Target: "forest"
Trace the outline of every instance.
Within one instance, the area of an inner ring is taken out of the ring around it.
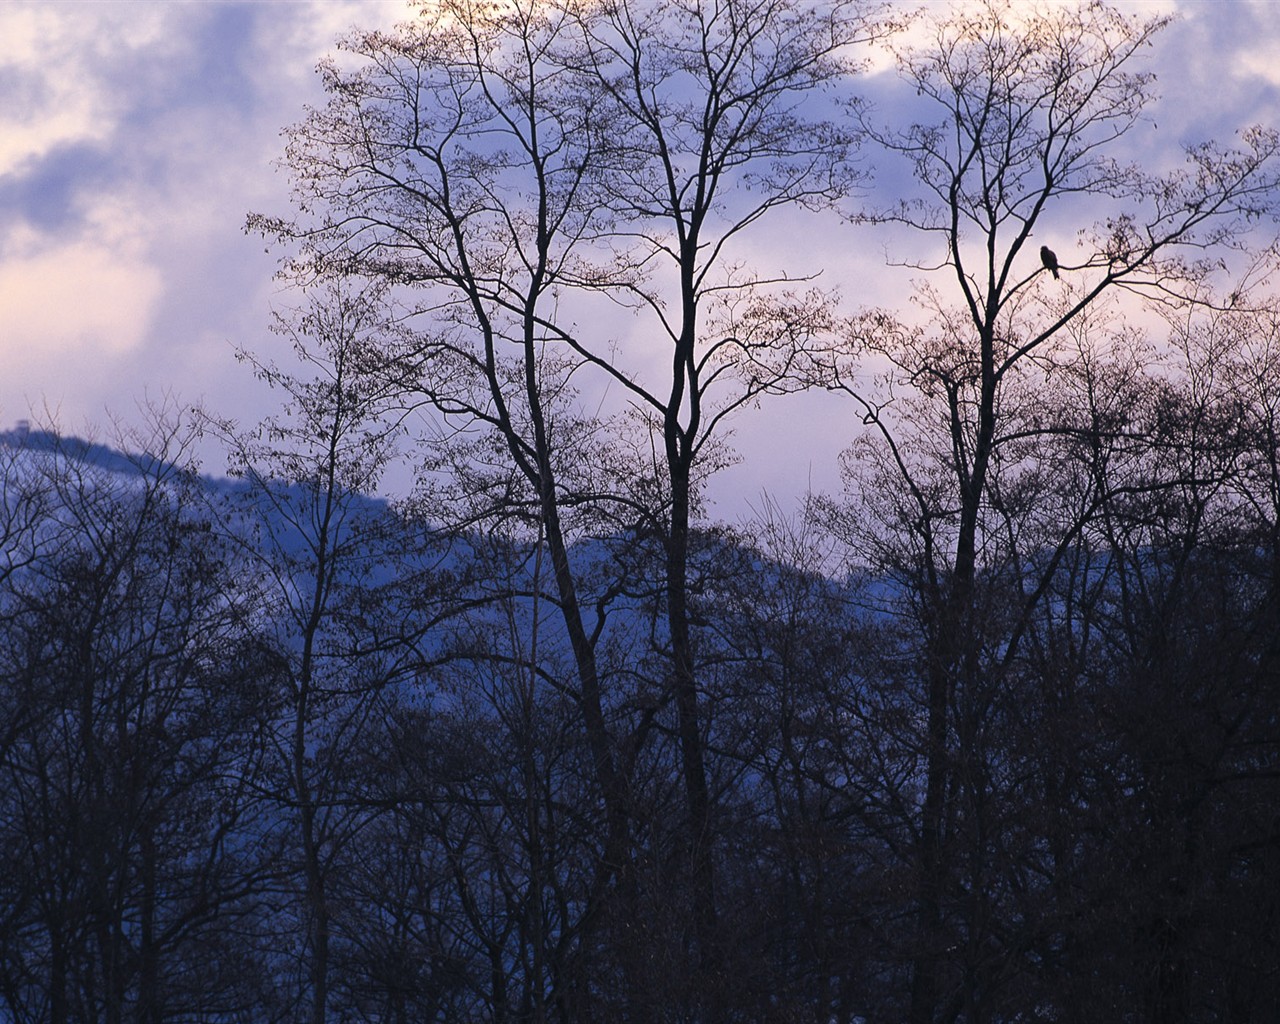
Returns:
[[[246,232],[280,255],[279,346],[240,355],[280,401],[258,424],[171,406],[92,444],[40,422],[0,435],[0,1022],[179,1024],[1244,1024],[1280,1020],[1280,245],[1280,134],[1262,125],[1184,146],[1173,164],[1149,142],[1159,85],[1145,63],[1168,19],[1124,4],[982,1],[911,9],[854,0],[438,0],[415,6],[395,31],[352,31],[320,67],[326,98],[284,133],[293,210],[248,213]],[[749,523],[719,520],[707,495],[737,452],[734,427],[823,394],[844,403],[841,490],[762,499]],[[904,275],[896,305],[872,304],[859,281],[774,264],[770,231],[834,234]],[[862,90],[885,74],[907,87],[908,105],[875,104]],[[193,454],[212,443],[226,459],[224,475],[204,473]],[[378,495],[407,466],[412,484],[395,501]]]

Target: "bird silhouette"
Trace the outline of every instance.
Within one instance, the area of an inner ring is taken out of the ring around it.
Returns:
[[[1046,246],[1042,245],[1040,249],[1040,256],[1044,267],[1050,271],[1055,279],[1059,279],[1059,265],[1058,260],[1054,252]]]

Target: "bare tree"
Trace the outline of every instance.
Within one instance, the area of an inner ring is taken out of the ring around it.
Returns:
[[[850,156],[856,137],[828,122],[801,113],[800,102],[820,103],[817,94],[854,71],[850,50],[882,28],[861,9],[851,7],[745,3],[636,5],[604,4],[602,17],[579,17],[590,80],[603,88],[616,155],[609,161],[613,193],[606,199],[635,265],[653,269],[625,290],[653,318],[650,330],[668,346],[671,374],[651,381],[614,372],[657,437],[665,505],[649,513],[665,547],[665,604],[695,887],[694,910],[700,952],[714,971],[715,887],[712,848],[715,826],[709,793],[690,598],[690,528],[696,521],[700,467],[713,455],[724,419],[764,395],[799,389],[809,380],[810,351],[831,323],[825,295],[787,291],[789,280],[731,266],[735,238],[773,210],[789,206],[824,208],[847,195],[856,178]]]
[[[0,602],[7,616],[0,653],[0,696],[9,733],[0,766],[4,781],[2,842],[6,851],[0,992],[13,1019],[140,1021],[151,1023],[251,1006],[262,967],[253,944],[233,941],[235,930],[251,931],[261,919],[256,892],[262,864],[240,840],[252,810],[249,786],[258,769],[258,723],[267,710],[266,667],[241,624],[252,614],[252,593],[229,583],[223,571],[234,556],[211,529],[195,474],[181,467],[191,434],[167,422],[153,433],[125,440],[156,455],[131,457],[41,431],[17,457],[28,487],[42,494],[33,553],[8,577]]]
[[[460,442],[481,435],[459,458],[449,449],[435,463],[457,469],[449,491],[466,499],[460,520],[521,519],[520,506],[530,507],[546,544],[579,680],[582,707],[609,821],[601,883],[625,864],[625,791],[608,736],[590,623],[585,620],[568,554],[570,533],[562,519],[566,498],[558,483],[575,430],[551,415],[573,366],[555,353],[557,330],[550,322],[557,288],[584,275],[580,250],[601,231],[599,203],[581,197],[591,191],[594,168],[592,112],[566,100],[557,78],[567,22],[551,8],[488,12],[447,4],[388,35],[369,33],[350,38],[345,45],[363,61],[353,74],[331,63],[323,68],[331,103],[293,130],[288,158],[296,176],[300,204],[317,207],[318,223],[256,223],[302,243],[302,269],[362,274],[424,292],[409,309],[422,312],[427,324],[387,355],[387,373],[444,415],[446,429]],[[448,504],[432,501],[431,514],[448,514]]]
[[[361,62],[354,72],[332,62],[323,68],[331,102],[292,130],[288,154],[303,215],[289,222],[254,217],[252,225],[297,246],[294,271],[366,275],[393,284],[412,328],[388,356],[388,368],[444,417],[448,439],[469,465],[445,457],[479,516],[530,516],[545,549],[575,663],[581,706],[608,821],[601,857],[603,883],[626,865],[628,800],[596,661],[606,603],[589,612],[569,557],[573,532],[593,529],[656,536],[662,543],[665,633],[685,795],[697,946],[714,973],[713,820],[696,674],[688,556],[702,475],[720,463],[724,419],[764,395],[801,387],[808,351],[830,323],[825,295],[795,290],[795,280],[735,267],[733,249],[742,233],[779,208],[826,206],[848,193],[853,134],[830,119],[804,115],[800,103],[845,80],[851,49],[879,28],[860,5],[734,2],[714,4],[552,4],[480,10],[464,4],[443,4],[390,34],[358,34],[344,44]],[[665,366],[652,376],[636,353],[616,350],[610,334],[595,324],[610,299],[644,314]],[[613,422],[578,413],[572,384],[590,401],[612,386],[628,408]]]
[[[867,212],[865,220],[901,226],[938,245],[909,264],[932,277],[916,293],[931,321],[922,327],[885,329],[884,319],[868,320],[867,349],[886,365],[881,391],[856,390],[891,497],[869,496],[896,520],[892,543],[913,567],[909,588],[925,638],[919,657],[925,683],[924,791],[918,826],[918,930],[910,1020],[946,1019],[961,1009],[970,1020],[982,1017],[978,962],[987,962],[978,907],[958,911],[966,938],[958,944],[944,926],[944,896],[962,851],[946,843],[961,804],[977,814],[992,780],[979,769],[983,718],[992,707],[990,688],[1015,658],[1026,618],[1044,596],[1047,581],[1102,495],[1087,494],[1050,536],[1034,534],[1052,555],[1045,563],[1017,562],[1018,522],[1034,512],[1035,465],[1053,459],[1054,425],[1037,405],[1036,392],[1072,350],[1072,337],[1098,321],[1101,301],[1123,292],[1167,303],[1197,297],[1218,253],[1243,237],[1256,217],[1272,212],[1277,136],[1256,128],[1242,133],[1239,149],[1194,146],[1185,169],[1162,175],[1119,160],[1123,146],[1147,129],[1143,114],[1153,99],[1153,78],[1139,69],[1138,58],[1166,21],[1142,20],[1099,4],[1045,9],[990,2],[927,21],[928,42],[896,49],[901,74],[917,95],[922,120],[905,129],[865,126],[870,135],[911,169],[915,187],[896,205]],[[1048,234],[1068,215],[1097,221],[1083,232],[1083,258],[1055,249],[1060,280],[1052,279],[1030,238]],[[986,855],[975,846],[961,891],[980,893]],[[944,983],[944,961],[959,965]]]
[[[287,370],[249,356],[258,374],[285,395],[285,415],[264,420],[251,434],[208,416],[205,426],[226,440],[232,476],[244,479],[247,486],[217,513],[227,538],[238,545],[259,582],[284,680],[283,710],[273,734],[279,774],[270,795],[295,818],[305,940],[301,948],[308,1019],[318,1024],[329,1019],[334,922],[332,877],[370,812],[351,796],[352,753],[381,725],[382,690],[392,679],[414,673],[429,600],[421,617],[398,615],[393,586],[413,587],[430,557],[429,546],[409,553],[384,505],[368,497],[394,453],[400,409],[371,355],[386,321],[376,288],[357,293],[335,287],[322,290],[305,310],[276,317],[276,331],[289,340],[304,370]]]

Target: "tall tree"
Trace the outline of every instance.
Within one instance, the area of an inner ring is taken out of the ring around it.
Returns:
[[[678,3],[584,5],[577,11],[590,85],[603,90],[612,151],[606,156],[611,191],[605,199],[633,265],[652,269],[621,292],[653,317],[650,331],[668,346],[670,373],[650,378],[610,369],[656,437],[663,504],[647,514],[664,543],[666,620],[694,878],[694,913],[700,951],[714,970],[715,888],[712,848],[715,829],[699,693],[691,600],[690,531],[696,520],[700,473],[714,457],[725,417],[765,395],[803,388],[811,348],[822,340],[830,315],[825,295],[788,292],[786,272],[732,266],[735,238],[772,211],[790,206],[824,208],[844,197],[856,179],[850,156],[857,137],[821,117],[821,92],[853,72],[852,49],[882,27],[863,9],[851,6],[729,2],[712,4]],[[819,109],[818,117],[802,113],[802,102]],[[575,346],[598,364],[600,356]]]
[[[690,601],[690,532],[696,520],[701,475],[717,466],[725,418],[763,395],[799,387],[799,365],[830,320],[824,295],[793,293],[788,276],[735,268],[733,254],[738,237],[780,207],[822,207],[844,196],[851,181],[852,131],[800,107],[851,71],[850,51],[879,27],[858,5],[728,1],[715,4],[568,3],[479,8],[460,3],[434,6],[394,32],[356,35],[344,43],[361,61],[353,72],[331,62],[323,67],[330,103],[292,130],[288,154],[302,215],[290,222],[255,217],[253,225],[296,246],[295,271],[364,275],[390,283],[416,326],[388,356],[388,368],[444,417],[458,481],[489,521],[525,508],[545,549],[577,673],[579,698],[607,821],[601,879],[615,878],[628,861],[628,795],[596,658],[608,601],[591,610],[569,556],[574,530],[593,527],[660,538],[664,562],[665,645],[687,809],[685,836],[693,876],[693,920],[708,993],[715,960],[714,829]],[[648,315],[651,335],[666,351],[657,372],[599,328],[605,298]],[[629,409],[608,423],[578,412],[570,381],[593,403],[612,387]]]
[[[285,849],[296,852],[296,870],[286,882],[301,882],[304,983],[298,986],[312,1024],[330,1019],[335,918],[332,877],[368,813],[352,796],[353,754],[380,725],[384,687],[393,679],[414,674],[431,598],[424,587],[420,616],[405,612],[397,594],[420,583],[431,547],[408,551],[410,540],[382,503],[369,498],[393,454],[399,417],[398,393],[374,372],[371,354],[387,321],[376,288],[360,292],[333,287],[316,291],[305,309],[276,317],[276,331],[289,340],[303,369],[289,369],[246,355],[261,377],[285,396],[285,411],[245,435],[234,424],[209,418],[205,424],[227,441],[231,473],[247,484],[219,513],[227,539],[237,544],[259,579],[283,676],[282,712],[272,725],[278,772],[271,795],[294,821],[296,842],[285,840]]]
[[[1253,128],[1230,150],[1207,144],[1188,150],[1188,168],[1166,175],[1121,162],[1122,147],[1148,128],[1143,114],[1154,97],[1152,76],[1139,70],[1138,57],[1166,22],[1139,18],[1101,5],[1030,7],[993,1],[931,17],[896,53],[901,74],[917,96],[921,120],[907,128],[865,126],[887,153],[903,158],[914,184],[897,205],[868,212],[867,220],[898,225],[936,242],[935,250],[909,258],[911,267],[933,274],[916,293],[932,321],[918,328],[890,330],[874,318],[866,347],[887,365],[882,392],[856,392],[880,446],[874,458],[899,498],[876,499],[892,518],[890,545],[908,558],[910,595],[925,640],[919,653],[926,719],[918,842],[917,934],[909,1019],[919,1024],[963,1013],[980,1020],[992,961],[985,947],[995,939],[978,897],[992,863],[981,832],[957,832],[988,806],[995,778],[982,764],[987,721],[1025,629],[1022,624],[1044,595],[1047,576],[1067,552],[1100,494],[1092,494],[1048,536],[1034,533],[1053,555],[1046,564],[1016,560],[1024,526],[1037,505],[1025,501],[1037,460],[1052,460],[1053,426],[1036,407],[1035,390],[1060,360],[1069,360],[1073,333],[1083,332],[1105,298],[1124,291],[1162,300],[1193,295],[1212,264],[1197,257],[1246,233],[1252,219],[1273,210],[1277,135]],[[1057,246],[1060,280],[1051,279],[1030,238],[1053,233],[1065,217],[1089,216],[1080,259]]]
[[[461,524],[534,521],[547,551],[578,678],[582,716],[591,741],[598,785],[608,820],[601,875],[604,883],[626,863],[626,794],[607,726],[593,635],[568,558],[573,526],[565,521],[566,491],[560,475],[575,476],[565,447],[583,451],[593,428],[553,414],[574,365],[556,354],[557,329],[549,322],[559,287],[584,277],[582,250],[602,231],[603,208],[592,194],[595,170],[592,109],[567,100],[557,77],[567,21],[550,6],[493,10],[446,3],[391,33],[360,33],[343,44],[362,60],[354,73],[331,63],[322,68],[331,101],[292,131],[289,154],[302,207],[317,210],[315,221],[254,222],[300,244],[300,272],[354,273],[413,288],[403,299],[424,324],[385,355],[388,376],[440,413],[450,445],[432,463],[450,472],[447,487],[431,494],[430,511]]]

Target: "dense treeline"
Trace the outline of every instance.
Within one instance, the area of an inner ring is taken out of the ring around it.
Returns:
[[[330,100],[289,132],[298,216],[250,223],[280,241],[306,306],[276,322],[299,361],[244,357],[281,395],[281,413],[248,430],[206,412],[119,442],[134,460],[38,431],[4,437],[0,531],[0,1015],[21,1021],[718,1022],[1247,1022],[1280,1015],[1280,313],[1268,289],[1274,254],[1252,250],[1276,203],[1278,138],[1252,128],[1234,150],[1200,144],[1175,171],[1118,161],[1154,96],[1137,59],[1163,26],[1097,5],[961,5],[909,23],[895,7],[780,2],[435,4],[393,33],[354,34],[322,72]],[[769,502],[748,528],[716,523],[703,508],[707,481],[731,456],[725,426],[771,396],[821,388],[849,396],[846,489],[789,510]],[[737,247],[793,207],[863,241],[883,229],[915,276],[913,309],[869,309],[851,281],[837,297]],[[895,120],[851,95],[874,47],[891,51],[914,104]],[[233,477],[218,484],[187,469],[196,434],[221,439]],[[397,459],[415,466],[414,495],[395,505],[368,498]],[[1077,250],[1035,251],[1088,206]]]

